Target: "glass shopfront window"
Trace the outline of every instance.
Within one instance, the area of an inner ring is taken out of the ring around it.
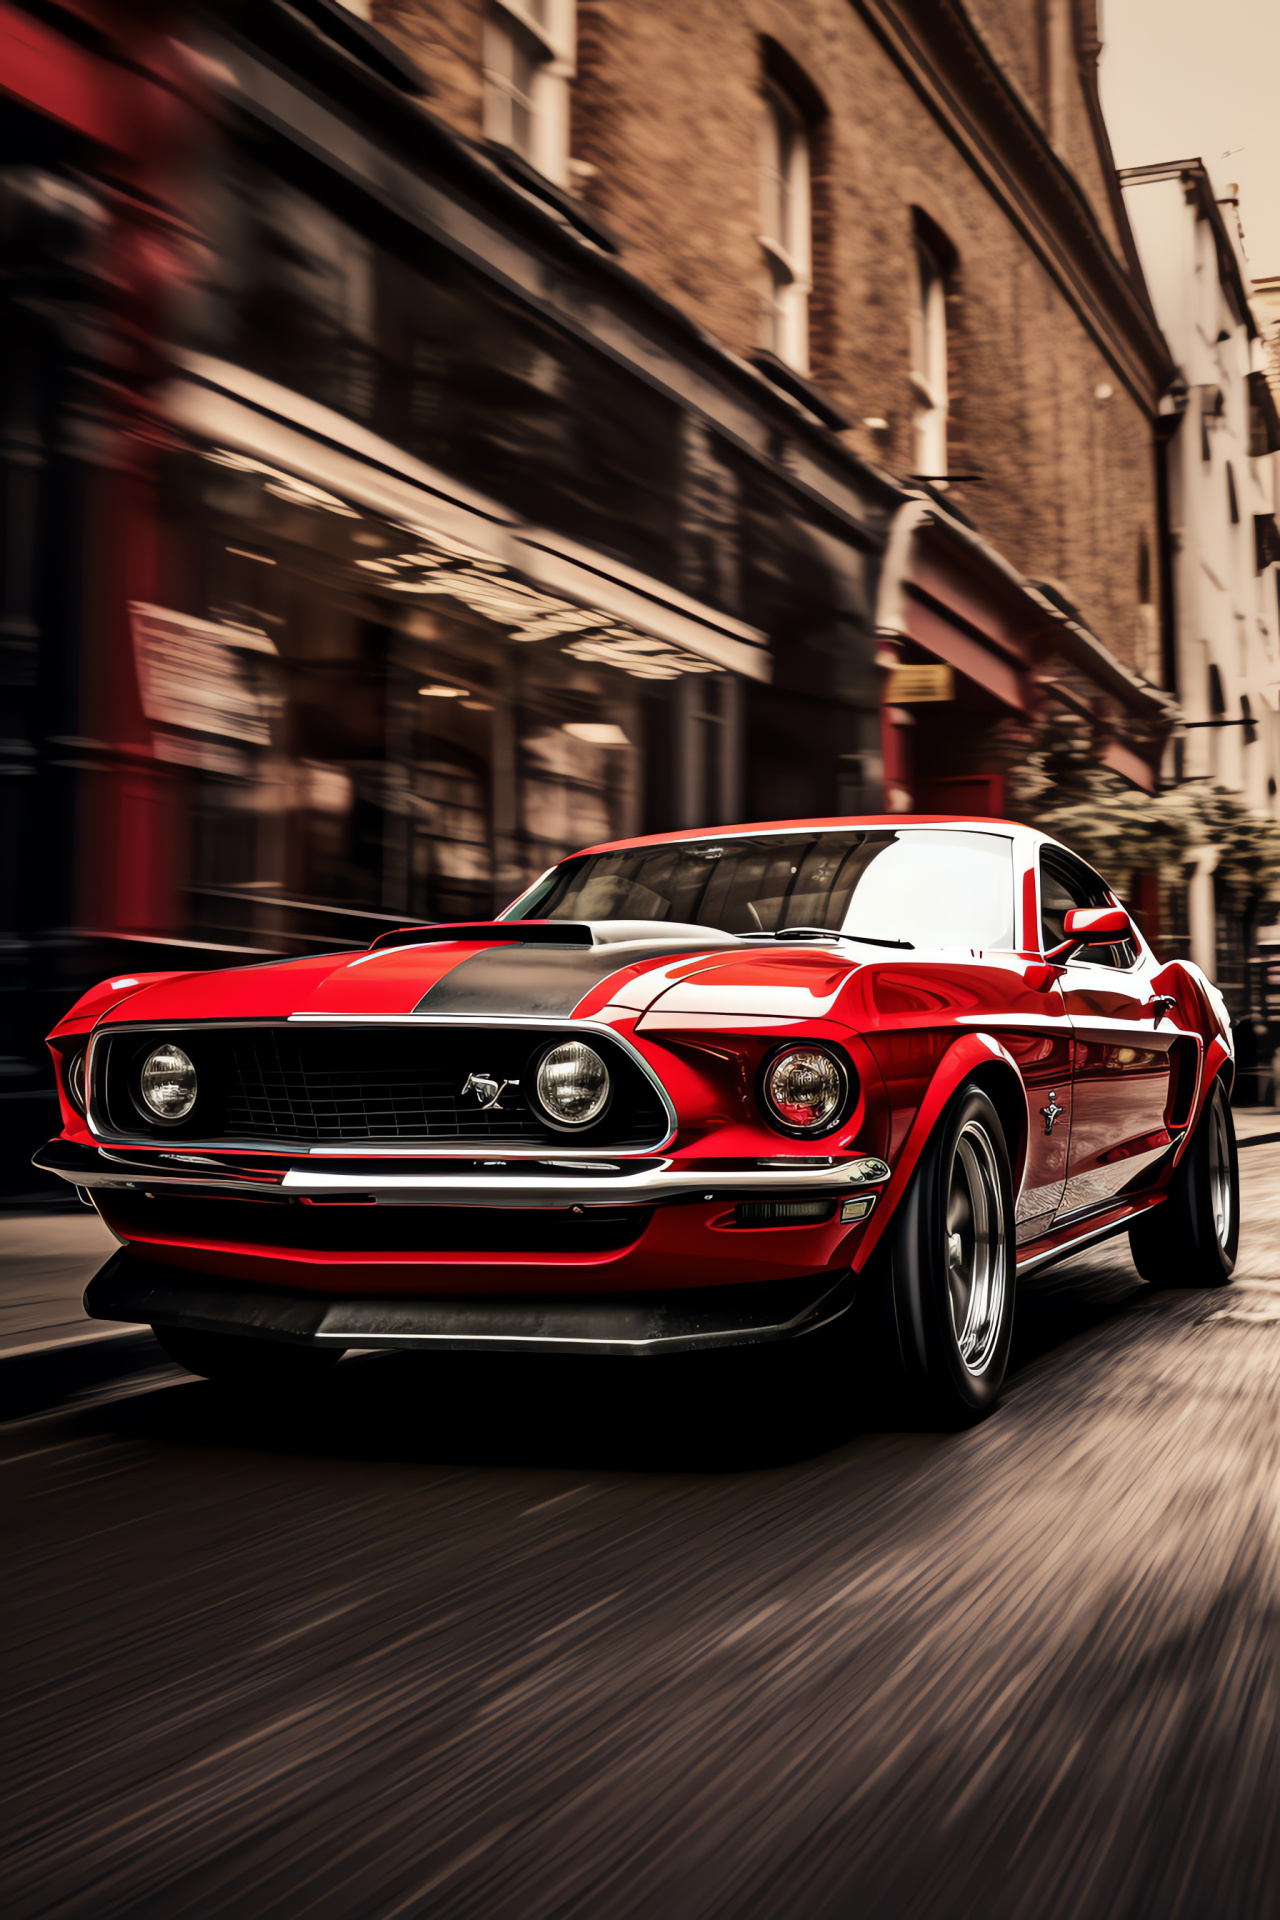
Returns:
[[[664,801],[671,742],[687,710],[736,712],[733,677],[711,662],[596,610],[559,599],[463,541],[386,521],[317,486],[226,449],[211,448],[177,462],[172,476],[169,607],[133,610],[139,682],[158,757],[176,769],[191,824],[186,865],[192,937],[289,952],[359,942],[398,920],[483,917],[497,911],[556,860],[584,845],[641,832]]]
[[[348,422],[489,500],[525,527],[585,550],[615,582],[630,570],[768,639],[768,658],[754,684],[588,605],[567,604],[487,554],[373,514],[321,485],[212,444],[177,460],[167,501],[165,609],[135,615],[135,640],[158,754],[179,769],[191,937],[285,951],[364,938],[401,919],[469,917],[498,910],[562,855],[605,838],[762,819],[876,810],[880,802],[879,691],[869,619],[870,550],[714,426],[441,245],[368,208],[321,204],[314,175],[285,176],[229,141],[198,214],[210,270],[183,293],[174,336],[238,393],[253,375],[277,383],[270,410],[290,424],[292,397],[340,415],[332,444],[354,450]],[[172,695],[180,679],[203,687],[202,715]]]

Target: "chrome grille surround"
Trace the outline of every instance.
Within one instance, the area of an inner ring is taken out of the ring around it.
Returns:
[[[406,1016],[293,1016],[285,1020],[172,1021],[102,1026],[91,1037],[87,1072],[89,1129],[95,1138],[109,1143],[313,1152],[391,1149],[442,1155],[500,1151],[504,1157],[570,1158],[657,1152],[670,1143],[677,1128],[676,1113],[657,1075],[632,1044],[602,1022],[555,1019],[412,1015]],[[543,1123],[518,1089],[504,1096],[501,1112],[483,1112],[461,1104],[462,1066],[489,1071],[504,1058],[526,1069],[550,1044],[589,1036],[609,1052],[624,1084],[624,1098],[582,1135],[568,1135]],[[189,1127],[154,1128],[122,1099],[119,1067],[111,1065],[118,1044],[155,1045],[160,1038],[184,1036],[218,1067],[221,1124],[210,1130],[197,1107]],[[356,1060],[360,1036],[367,1037],[368,1066]],[[415,1041],[424,1048],[417,1061],[403,1056]],[[324,1036],[333,1036],[326,1060]]]

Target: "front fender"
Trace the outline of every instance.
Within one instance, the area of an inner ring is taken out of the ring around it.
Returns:
[[[68,1037],[78,1037],[88,1032],[100,1019],[145,988],[166,980],[183,978],[189,970],[172,970],[163,972],[125,974],[100,982],[84,992],[64,1014],[48,1036],[48,1043],[53,1044]]]
[[[1012,1077],[1011,1093],[1015,1087],[1024,1118],[1019,1139],[1013,1145],[1013,1188],[1015,1197],[1020,1189],[1025,1162],[1027,1133],[1025,1087],[1013,1057],[997,1038],[980,1031],[961,1035],[940,1059],[920,1101],[913,1122],[895,1162],[889,1187],[870,1222],[851,1265],[861,1272],[890,1227],[936,1123],[958,1088],[967,1080],[993,1069]]]

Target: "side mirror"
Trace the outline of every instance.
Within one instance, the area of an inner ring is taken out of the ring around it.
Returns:
[[[1127,911],[1119,907],[1069,909],[1064,918],[1065,942],[1045,956],[1060,963],[1082,948],[1108,946],[1134,939],[1133,923]]]

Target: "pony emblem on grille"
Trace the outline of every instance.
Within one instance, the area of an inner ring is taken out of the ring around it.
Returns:
[[[510,1079],[499,1081],[487,1074],[473,1072],[468,1077],[461,1090],[461,1097],[465,1098],[469,1094],[475,1094],[481,1111],[502,1111],[501,1096],[509,1090],[519,1088],[519,1081]]]

